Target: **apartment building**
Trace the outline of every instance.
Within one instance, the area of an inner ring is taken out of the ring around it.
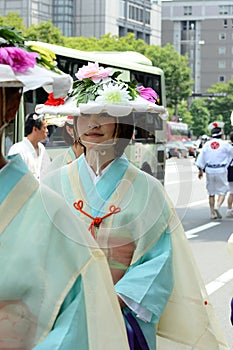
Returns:
[[[162,1],[162,47],[168,43],[172,43],[179,54],[188,54],[192,76],[194,83],[193,91],[196,93],[203,93],[213,84],[220,82],[224,83],[233,78],[233,0],[227,0],[218,1],[214,0],[205,0],[201,1],[191,0],[175,0],[171,1]]]
[[[18,12],[23,19],[27,27],[33,24],[38,24],[41,22],[51,20],[54,25],[58,27],[65,36],[74,36],[95,37],[100,38],[105,34],[110,33],[113,35],[125,36],[128,32],[134,32],[136,39],[142,39],[149,44],[161,45],[161,0],[45,0],[0,0],[0,14],[4,16],[9,12]]]

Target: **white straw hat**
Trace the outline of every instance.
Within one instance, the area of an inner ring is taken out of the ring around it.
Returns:
[[[126,82],[118,79],[118,75],[122,72],[113,72],[111,68],[104,68],[99,66],[98,63],[88,63],[88,65],[80,68],[76,74],[78,80],[74,81],[72,93],[67,96],[65,103],[58,106],[45,105],[41,104],[36,106],[36,112],[39,113],[54,115],[65,115],[78,116],[82,114],[94,114],[107,113],[112,116],[117,117],[126,116],[133,112],[154,113],[158,113],[162,119],[167,119],[168,113],[165,107],[158,104],[159,97],[155,91],[151,88],[145,88],[141,86],[137,86],[136,82]]]
[[[6,65],[0,64],[0,87],[23,87],[23,83],[18,79],[14,73],[14,72],[10,66]]]

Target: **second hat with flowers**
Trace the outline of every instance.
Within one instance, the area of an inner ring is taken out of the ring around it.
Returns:
[[[94,114],[107,113],[112,116],[119,117],[128,115],[132,112],[139,112],[158,113],[162,119],[167,119],[168,113],[164,106],[158,105],[157,101],[159,97],[155,91],[151,88],[147,88],[137,85],[137,81],[127,82],[121,80],[119,76],[122,72],[116,72],[111,68],[100,67],[98,63],[87,63],[89,64],[80,68],[76,74],[77,79],[73,84],[73,90],[67,97],[64,104],[58,106],[42,105],[37,105],[36,108],[37,113],[49,114],[70,115],[77,116],[83,114]]]

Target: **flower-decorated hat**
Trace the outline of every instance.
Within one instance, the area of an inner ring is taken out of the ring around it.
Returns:
[[[17,78],[12,69],[9,65],[1,64],[0,65],[0,87],[23,87],[23,83]]]
[[[132,112],[139,112],[158,113],[162,119],[167,119],[168,113],[166,109],[163,106],[156,104],[159,97],[155,91],[151,88],[146,88],[142,86],[138,86],[136,81],[128,82],[121,80],[119,76],[122,72],[114,72],[112,68],[106,68],[102,67],[97,63],[87,63],[89,64],[80,68],[76,74],[77,79],[73,84],[73,91],[69,94],[65,100],[65,103],[58,106],[37,105],[36,110],[39,113],[54,115],[65,115],[78,116],[82,114],[95,114],[106,113],[112,116],[119,117],[128,115]]]
[[[14,74],[17,80],[23,84],[23,91],[33,90],[43,86],[43,87],[48,93],[53,91],[55,97],[65,97],[71,88],[73,81],[70,75],[65,74],[54,66],[51,61],[55,60],[50,56],[47,51],[47,55],[41,53],[39,48],[35,46],[33,47],[26,46],[24,39],[19,32],[9,27],[4,26],[0,26],[0,64],[10,67]]]

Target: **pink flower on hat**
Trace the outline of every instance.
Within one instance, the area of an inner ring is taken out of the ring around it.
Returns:
[[[96,63],[92,63],[88,62],[88,65],[84,66],[78,70],[77,74],[76,72],[76,78],[77,76],[78,80],[82,80],[88,78],[92,80],[93,82],[98,83],[101,79],[106,80],[112,73],[113,72],[111,68],[109,68],[99,67],[99,65],[96,61]]]
[[[158,95],[155,91],[151,88],[150,87],[146,88],[142,86],[137,86],[136,89],[140,93],[140,97],[144,98],[145,99],[150,102],[155,103],[157,100],[159,96]]]
[[[36,58],[38,55],[38,53],[32,52],[28,52],[20,48],[14,47],[1,47],[0,50],[0,64],[3,64],[8,65],[12,68],[14,72],[24,72],[30,68],[33,68],[36,64]]]

